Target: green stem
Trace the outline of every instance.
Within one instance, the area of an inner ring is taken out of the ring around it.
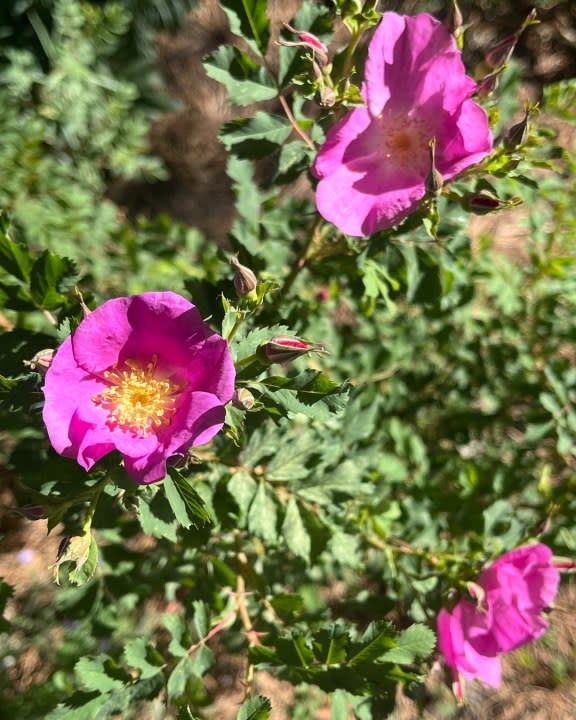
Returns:
[[[85,535],[89,533],[91,528],[92,522],[100,496],[106,485],[110,482],[110,478],[108,476],[94,487],[94,492],[91,498],[90,503],[84,521],[82,528],[82,534]]]
[[[258,355],[255,353],[251,355],[241,359],[235,362],[235,366],[236,370],[237,370],[259,360]]]
[[[234,324],[227,336],[226,339],[229,343],[231,341],[241,326],[244,319],[244,313],[238,313]]]
[[[318,230],[322,221],[321,217],[317,216],[305,242],[299,253],[297,258],[283,284],[271,304],[270,309],[275,312],[283,300],[287,296],[298,276],[305,266],[308,258],[308,253],[316,238]]]

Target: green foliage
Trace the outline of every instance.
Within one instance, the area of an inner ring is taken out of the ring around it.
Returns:
[[[199,233],[162,217],[128,223],[105,195],[111,177],[160,177],[160,164],[145,154],[150,113],[144,110],[138,84],[116,69],[142,9],[148,27],[176,22],[188,2],[93,4],[59,0],[34,7],[28,18],[45,55],[9,32],[0,79],[0,181],[3,190],[0,220],[0,430],[9,440],[0,457],[2,472],[16,481],[14,504],[39,507],[49,530],[66,538],[52,564],[60,585],[16,594],[0,583],[1,661],[8,670],[34,648],[50,679],[30,678],[24,692],[9,671],[0,678],[7,713],[20,718],[206,718],[213,715],[213,689],[229,656],[242,655],[233,681],[238,720],[267,720],[274,703],[258,694],[253,675],[262,669],[294,685],[293,716],[297,720],[329,706],[332,720],[380,718],[393,710],[396,683],[416,687],[425,678],[435,654],[435,620],[439,609],[493,558],[533,538],[541,538],[561,556],[576,552],[574,475],[576,421],[573,352],[576,294],[574,241],[574,156],[534,119],[526,145],[511,152],[500,146],[482,165],[466,172],[399,226],[362,240],[344,237],[317,217],[310,193],[286,191],[307,173],[326,128],[355,101],[363,57],[361,37],[379,18],[371,3],[304,3],[291,26],[329,41],[336,12],[353,34],[352,45],[336,51],[318,75],[309,47],[280,46],[276,63],[273,29],[264,1],[222,2],[232,29],[246,44],[218,48],[205,62],[208,75],[222,83],[243,115],[220,128],[236,207],[227,250],[205,243]],[[213,328],[227,339],[237,369],[236,398],[226,407],[226,425],[211,443],[175,459],[163,481],[142,487],[129,480],[117,452],[104,457],[89,472],[49,448],[42,420],[42,370],[34,356],[57,347],[97,302],[150,289],[170,288],[190,297]],[[510,261],[484,236],[471,247],[465,197],[477,190],[495,193],[512,207],[520,196],[526,204],[523,256]],[[291,337],[317,350],[284,365],[269,363],[261,348],[277,337]],[[545,89],[546,111],[568,120],[574,116],[572,81]],[[234,297],[230,251],[257,275],[257,289],[245,297]],[[513,71],[504,78],[508,97],[514,97]],[[321,107],[311,112],[303,97],[319,99]],[[283,99],[273,110],[250,104]],[[282,39],[295,42],[298,35],[284,28]],[[502,124],[513,112],[502,102]],[[321,99],[333,91],[333,106]]]

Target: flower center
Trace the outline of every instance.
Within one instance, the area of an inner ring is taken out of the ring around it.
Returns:
[[[120,370],[116,368],[104,372],[104,378],[111,385],[98,395],[91,397],[94,404],[108,412],[110,425],[146,437],[160,427],[169,425],[176,411],[176,396],[183,387],[166,379],[158,379],[154,377],[158,362],[158,356],[154,354],[151,361],[144,368],[136,362],[129,359],[125,361],[126,369]]]
[[[429,141],[433,134],[430,124],[421,118],[402,115],[383,117],[383,145],[384,155],[389,162],[393,164],[396,168],[425,175],[429,169]]]

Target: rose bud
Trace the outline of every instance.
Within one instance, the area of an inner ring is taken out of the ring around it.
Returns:
[[[530,110],[527,109],[523,120],[510,127],[504,136],[503,143],[506,150],[513,150],[526,143],[528,138],[529,124]]]
[[[425,181],[425,186],[426,194],[430,197],[438,197],[441,193],[443,185],[444,184],[442,174],[437,170],[435,162],[435,150],[436,142],[435,138],[432,138],[429,143],[430,169]]]
[[[444,25],[451,34],[458,35],[463,25],[463,17],[460,9],[456,1],[457,0],[452,0],[448,13],[444,21]]]
[[[318,343],[309,343],[297,337],[281,336],[275,336],[270,340],[260,345],[257,350],[257,355],[260,360],[266,364],[291,362],[301,356],[311,352],[323,353],[326,352],[325,347]]]
[[[299,42],[295,42],[280,40],[279,44],[290,47],[302,46],[310,48],[318,57],[322,65],[326,65],[328,62],[328,47],[323,43],[313,34],[305,31],[299,31],[288,24],[284,22],[284,27],[291,32],[298,35]]]
[[[253,297],[256,288],[258,283],[255,273],[247,267],[241,264],[235,256],[230,259],[231,264],[236,268],[236,270],[233,281],[236,292],[239,298],[249,297]]]
[[[36,353],[31,360],[24,360],[23,363],[33,370],[44,376],[51,365],[55,353],[55,349],[45,349]]]
[[[236,390],[232,399],[232,404],[237,408],[241,410],[249,410],[253,407],[255,403],[255,399],[252,393],[248,389],[244,388],[240,388]]]
[[[507,203],[499,198],[493,193],[488,190],[481,190],[477,192],[469,194],[464,197],[464,206],[470,211],[476,214],[485,214],[496,211],[508,206]]]
[[[485,54],[485,61],[488,66],[492,68],[498,68],[507,63],[510,59],[519,38],[518,34],[513,34],[495,45]]]

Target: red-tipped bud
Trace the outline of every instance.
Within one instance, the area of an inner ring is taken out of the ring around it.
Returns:
[[[258,283],[255,273],[248,267],[241,265],[236,256],[232,257],[230,262],[236,269],[233,281],[236,292],[239,298],[247,297],[254,293]]]
[[[281,336],[275,336],[270,340],[260,345],[257,350],[258,359],[267,364],[278,363],[288,363],[310,352],[325,353],[326,351],[325,347],[319,343],[309,343],[297,337]]]
[[[245,411],[249,410],[253,407],[255,403],[255,399],[252,393],[248,389],[244,388],[240,388],[235,391],[232,400],[232,404],[237,408]]]
[[[295,42],[281,40],[277,41],[282,45],[291,47],[298,46],[307,47],[313,50],[322,65],[326,65],[328,62],[328,47],[323,43],[314,35],[306,31],[299,31],[288,24],[284,22],[284,26],[291,32],[298,35],[299,41]]]
[[[441,174],[437,169],[435,163],[435,150],[436,142],[435,138],[432,138],[429,143],[430,170],[425,181],[425,186],[426,192],[429,197],[438,197],[441,193],[444,182]]]
[[[452,0],[448,13],[444,21],[444,25],[451,34],[458,35],[463,25],[463,17],[460,9],[456,1],[457,0]]]
[[[56,351],[53,349],[45,349],[36,353],[31,360],[25,360],[24,364],[44,376],[51,365]]]
[[[27,519],[34,521],[45,519],[47,516],[44,509],[42,505],[36,505],[28,504],[30,505],[25,505],[19,508],[19,512]]]
[[[334,89],[327,86],[322,86],[319,91],[319,104],[323,107],[328,108],[333,107],[336,102],[336,93]]]
[[[495,194],[488,190],[484,189],[470,194],[464,197],[465,206],[468,210],[476,214],[487,214],[509,206],[509,203],[498,198]]]
[[[485,55],[485,63],[492,68],[498,68],[508,63],[518,41],[520,35],[514,33],[491,48]]]

